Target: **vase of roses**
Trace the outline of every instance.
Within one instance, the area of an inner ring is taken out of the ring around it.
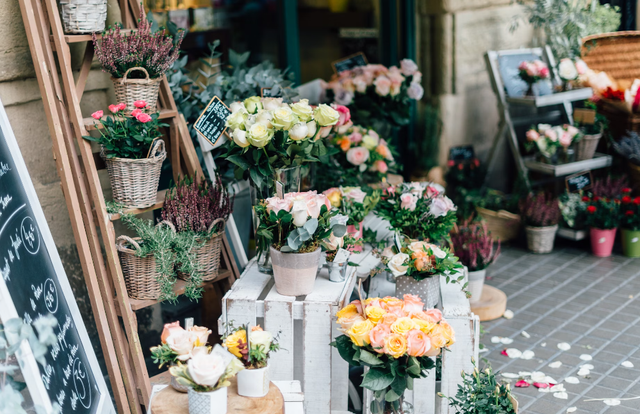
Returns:
[[[165,365],[175,366],[179,363],[185,363],[194,355],[200,352],[206,352],[206,345],[211,331],[205,327],[192,326],[187,329],[182,328],[177,320],[176,322],[165,324],[161,337],[161,344],[157,346],[150,348],[152,361],[161,368]],[[175,377],[171,375],[171,380],[170,385],[177,391],[185,393],[188,391],[188,387],[179,383]]]
[[[622,240],[623,254],[628,257],[640,257],[640,197],[631,198],[631,188],[625,188],[621,197],[620,212],[620,225],[622,233]]]
[[[522,61],[518,67],[518,76],[527,84],[528,88],[524,96],[535,96],[534,85],[538,82],[549,78],[550,72],[546,64],[540,60],[536,60],[532,61]]]
[[[240,371],[245,369],[241,361],[218,344],[210,350],[206,348],[191,357],[186,364],[179,363],[170,368],[170,374],[182,385],[188,387],[188,394],[189,414],[227,414],[227,387],[231,384],[230,380]]]
[[[617,229],[620,223],[620,208],[621,200],[594,196],[587,201],[586,216],[586,223],[590,230],[591,245],[593,254],[598,257],[608,257],[611,255],[615,239]],[[626,198],[624,202],[629,202]]]
[[[436,243],[448,235],[456,221],[456,207],[453,202],[434,186],[427,183],[414,182],[390,186],[383,190],[380,201],[376,206],[375,213],[390,223],[391,229],[408,237],[415,240],[429,240]]]
[[[575,156],[570,148],[574,142],[580,141],[583,137],[583,133],[576,127],[567,124],[553,127],[548,124],[539,124],[536,128],[532,127],[526,134],[527,139],[525,146],[528,151],[535,150],[540,161],[553,165],[566,163],[575,161]]]
[[[532,252],[540,254],[549,253],[552,251],[560,217],[560,212],[558,199],[552,195],[541,192],[535,194],[530,194],[519,202],[520,211],[526,225],[525,229],[527,236],[528,247]]]
[[[150,114],[146,101],[137,101],[135,110],[129,116],[125,116],[126,105],[121,103],[108,106],[113,116],[105,116],[102,110],[94,112],[91,116],[95,119],[94,125],[100,134],[98,137],[84,136],[87,140],[97,142],[101,147],[101,156],[105,161],[111,185],[114,201],[126,208],[143,208],[156,204],[157,192],[162,164],[166,157],[166,153],[160,129],[169,125],[159,122],[159,113]]]
[[[276,289],[281,295],[294,296],[306,295],[312,292],[320,261],[320,241],[333,237],[343,237],[346,232],[347,217],[339,215],[337,210],[331,209],[331,204],[325,195],[311,191],[302,193],[287,193],[281,198],[276,196],[261,201],[254,209],[259,220],[257,248],[263,251],[270,249]]]
[[[404,393],[406,389],[412,389],[414,379],[427,377],[427,371],[435,367],[434,358],[455,342],[455,334],[452,328],[444,319],[439,309],[425,309],[425,305],[417,296],[406,294],[403,301],[395,297],[369,298],[363,302],[356,300],[337,312],[337,321],[343,334],[337,337],[331,345],[337,348],[341,357],[351,365],[366,368],[361,386],[374,393],[370,408],[372,414],[408,414],[413,412],[413,407],[404,401]]]
[[[222,338],[224,347],[241,361],[245,369],[239,372],[237,380],[238,392],[239,396],[259,398],[266,396],[269,391],[269,386],[270,382],[268,374],[269,365],[268,360],[272,352],[278,351],[279,347],[277,340],[270,332],[264,331],[259,325],[252,327],[244,326],[237,328],[231,327],[231,333]]]
[[[445,276],[447,284],[453,281],[459,283],[464,280],[464,274],[455,275],[463,268],[457,258],[446,248],[441,248],[435,245],[422,241],[413,241],[405,238],[400,244],[385,248],[381,254],[381,259],[387,270],[395,277],[396,285],[396,295],[412,294],[418,296],[426,303],[427,307],[434,307],[438,305],[440,298],[440,275]]]
[[[340,213],[348,217],[347,226],[347,233],[357,240],[362,239],[364,228],[363,223],[364,219],[375,207],[380,199],[380,192],[367,187],[364,192],[360,187],[335,187],[324,191],[323,194],[327,196],[332,206],[340,211]],[[361,252],[363,250],[362,246],[352,246],[353,251]]]

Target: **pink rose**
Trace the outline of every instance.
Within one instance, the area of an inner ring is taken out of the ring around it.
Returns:
[[[364,77],[362,76],[355,76],[352,81],[356,91],[360,93],[365,93],[368,85]]]
[[[522,71],[526,71],[528,68],[528,62],[526,61],[524,61],[520,63],[518,67],[518,70]]]
[[[380,76],[375,79],[374,83],[376,92],[379,96],[384,96],[382,97],[389,95],[391,86],[391,82],[389,78],[385,76]]]
[[[409,59],[404,59],[400,62],[400,66],[402,74],[406,76],[410,76],[415,74],[418,69],[418,66],[413,60]]]
[[[418,200],[418,196],[412,193],[405,193],[407,194],[402,194],[401,198],[400,196],[401,202],[401,208],[407,210],[414,211]]]
[[[357,187],[342,187],[341,190],[342,194],[345,198],[350,199],[355,202],[358,203],[363,203],[366,196],[366,193],[359,188]]]
[[[526,134],[526,137],[528,141],[533,142],[537,141],[540,137],[540,135],[536,130],[532,129],[530,130],[528,130]]]
[[[546,67],[544,67],[539,70],[539,75],[542,79],[546,79],[549,75],[549,69]]]
[[[373,129],[369,129],[367,132],[367,134],[375,140],[379,142],[380,142],[380,138],[378,133],[374,130]],[[381,142],[385,145],[386,145],[386,142],[384,141]]]
[[[171,334],[179,332],[184,330],[180,325],[179,321],[175,321],[175,322],[165,324],[163,330],[161,334],[161,342],[166,344],[166,340]]]
[[[354,96],[353,92],[351,92],[342,88],[339,88],[334,90],[334,101],[339,104],[342,105],[348,105],[352,103]]]
[[[283,199],[276,197],[272,197],[265,200],[267,205],[267,211],[269,212],[273,211],[275,215],[281,210],[290,211],[292,204],[290,200]]]
[[[440,196],[442,197],[437,197],[433,199],[430,206],[428,215],[436,218],[438,217],[445,216],[448,212],[456,210],[456,206],[453,203],[449,198],[445,196]]]
[[[581,75],[586,74],[586,73],[588,70],[589,69],[586,63],[582,60],[577,60],[575,63],[576,68],[579,75]]]
[[[415,83],[420,84],[422,79],[422,73],[418,71],[413,74],[412,83]]]
[[[135,101],[133,104],[135,107],[141,109],[146,107],[147,105],[146,101],[142,100],[137,100],[139,101]]]
[[[388,167],[385,161],[381,160],[377,160],[374,164],[374,168],[379,172],[383,174],[387,173],[388,169]]]
[[[306,203],[308,216],[309,216],[316,219],[319,217],[321,207],[324,203],[324,201],[319,196],[327,198],[323,195],[322,195],[309,199]]]
[[[120,110],[121,111],[126,109],[126,104],[124,103],[119,103],[117,104],[118,110]]]
[[[348,136],[349,140],[353,143],[357,143],[361,142],[363,137],[361,133],[357,132],[353,132],[352,134]]]
[[[137,108],[135,109],[131,112],[131,114],[133,117],[137,117],[138,115],[142,113],[142,110]]]
[[[369,338],[371,342],[371,345],[376,352],[380,353],[384,353],[384,339],[390,335],[390,329],[389,325],[384,324],[380,323],[369,332]]]
[[[427,186],[426,191],[426,195],[428,198],[437,197],[440,193],[437,188],[436,188],[432,186]]]
[[[343,134],[347,133],[352,126],[353,126],[353,122],[352,121],[348,121],[347,123],[341,126],[336,127],[336,132],[339,134]]]
[[[419,296],[410,294],[405,294],[403,298],[405,303],[404,307],[404,311],[406,315],[412,315],[419,312],[423,311],[424,307],[424,303]]]
[[[319,132],[318,137],[316,140],[319,138],[325,138],[330,134],[333,127],[334,126],[324,126],[326,127],[321,127]]]
[[[151,121],[152,119],[153,118],[149,115],[145,113],[141,113],[137,115],[136,118],[139,122],[146,123]]]
[[[526,68],[526,72],[528,76],[533,77],[538,75],[536,68],[533,66],[529,66]]]
[[[567,131],[563,131],[563,132],[560,137],[559,141],[562,146],[565,147],[565,148],[570,146],[572,142],[573,138],[573,136]]]
[[[356,147],[348,150],[346,154],[347,160],[353,165],[359,166],[366,162],[369,158],[369,150],[363,147]]]
[[[429,319],[420,318],[427,321],[436,323],[442,320],[443,316],[442,317],[442,312],[438,309],[433,308],[435,309],[431,309],[424,311],[424,316],[428,318]]]
[[[407,335],[407,352],[409,356],[419,357],[425,355],[431,348],[431,342],[429,337],[425,333],[418,329],[412,329]]]
[[[412,82],[409,87],[407,91],[408,97],[414,100],[419,100],[423,97],[424,91],[423,87],[418,83],[414,82]]]
[[[550,140],[554,142],[558,140],[557,132],[552,129],[549,129],[544,132],[545,136]]]
[[[345,106],[343,105],[339,105],[333,104],[331,105],[339,114],[339,119],[336,125],[338,127],[342,126],[346,124],[350,121],[351,117],[349,109]]]
[[[567,132],[572,136],[570,137],[575,137],[580,131],[579,129],[574,126],[570,125],[566,125],[565,127]]]
[[[91,115],[94,119],[99,120],[103,117],[104,114],[102,110],[100,110],[91,114]]]
[[[117,113],[120,110],[118,105],[113,105],[113,104],[108,106],[109,110],[113,113]]]

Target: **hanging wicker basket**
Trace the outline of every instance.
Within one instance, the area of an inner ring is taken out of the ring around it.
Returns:
[[[59,0],[63,25],[63,29],[65,33],[87,33],[100,32],[104,30],[107,16],[107,0]]]
[[[591,159],[593,158],[597,147],[601,137],[602,137],[602,131],[601,133],[592,135],[584,135],[580,141],[576,145],[576,160],[579,161]]]
[[[479,207],[475,208],[480,217],[486,221],[487,227],[493,237],[494,237],[502,242],[505,242],[516,238],[519,233],[521,225],[521,218],[519,215],[511,213],[505,210],[494,211]]]
[[[125,114],[128,115],[135,109],[134,102],[140,100],[144,100],[147,104],[147,112],[156,112],[159,89],[163,76],[154,79],[150,79],[147,70],[141,67],[135,67],[127,70],[122,78],[111,78],[114,85],[114,90],[117,102],[126,104]],[[145,79],[128,79],[129,74],[133,71],[142,71],[145,75]]]
[[[222,229],[216,233],[203,245],[195,250],[195,260],[198,265],[199,270],[197,271],[201,274],[203,282],[215,280],[218,276],[219,272],[222,243],[222,236],[224,233],[224,226],[225,220],[222,218],[218,218],[211,223],[208,230],[210,232],[220,223],[222,223]],[[189,280],[190,276],[182,272],[178,271],[178,278],[185,280]]]
[[[166,157],[166,153],[164,141],[160,139],[155,141],[151,150],[150,158],[138,159],[114,158],[106,158],[102,152],[101,154],[106,164],[112,189],[113,197],[114,201],[123,204],[125,208],[146,208],[156,203],[157,193],[161,171],[162,164]]]

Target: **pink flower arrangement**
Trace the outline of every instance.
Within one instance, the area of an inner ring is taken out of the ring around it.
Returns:
[[[582,138],[583,134],[579,129],[571,125],[567,124],[560,126],[553,126],[546,124],[539,124],[537,128],[533,127],[526,132],[527,141],[525,145],[528,150],[535,150],[546,157],[551,157],[561,148],[566,149]]]
[[[525,61],[521,62],[518,68],[520,78],[528,84],[531,85],[539,81],[544,79],[548,79],[550,74],[549,70],[547,66],[543,61],[539,60],[535,60],[533,61]]]

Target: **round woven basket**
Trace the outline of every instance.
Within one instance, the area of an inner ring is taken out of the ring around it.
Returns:
[[[222,236],[224,233],[224,224],[225,222],[223,218],[219,218],[214,220],[209,227],[208,232],[211,232],[219,223],[223,224],[221,230],[213,235],[204,245],[196,249],[195,250],[195,260],[198,265],[199,270],[198,271],[202,277],[202,281],[211,281],[216,279],[219,273],[220,261],[222,242]],[[178,277],[184,280],[188,280],[191,276],[179,271],[178,272]]]
[[[542,254],[549,253],[553,250],[554,243],[558,225],[553,226],[539,227],[525,226],[527,237],[528,248],[534,253]]]
[[[146,109],[150,112],[156,112],[160,84],[163,78],[162,76],[154,79],[150,79],[147,70],[141,67],[135,67],[127,70],[122,78],[111,78],[114,85],[114,90],[117,102],[126,104],[125,114],[129,115],[135,109],[134,102],[140,100],[144,100],[147,104]],[[145,75],[145,79],[128,79],[128,75],[133,71],[142,71]]]
[[[113,158],[107,158],[102,154],[106,164],[112,190],[114,201],[123,204],[125,208],[143,208],[148,207],[156,203],[157,193],[161,171],[162,164],[166,157],[166,153],[164,141],[160,139],[154,142],[149,158],[139,159]]]
[[[65,33],[87,33],[100,32],[104,30],[107,16],[107,0],[59,0],[60,9],[63,25],[63,29]]]
[[[592,135],[584,135],[580,141],[576,145],[576,160],[579,161],[591,159],[593,158],[598,144],[602,135],[602,131],[601,133]]]
[[[505,210],[494,211],[479,207],[475,207],[477,212],[486,223],[489,231],[491,232],[492,236],[501,241],[504,242],[514,239],[518,236],[521,225],[521,218],[519,215],[511,213]]]

